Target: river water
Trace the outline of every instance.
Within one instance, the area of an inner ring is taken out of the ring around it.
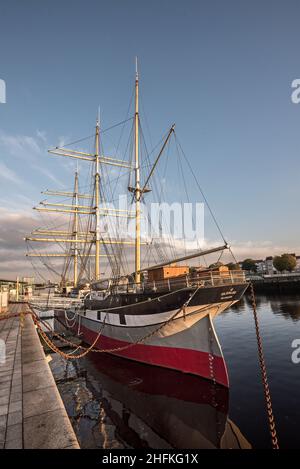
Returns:
[[[253,316],[249,297],[245,296],[239,303],[220,315],[214,322],[227,364],[230,381],[229,393],[222,387],[189,375],[140,364],[102,354],[90,354],[86,358],[66,362],[54,353],[50,365],[68,413],[82,448],[191,448],[238,447],[271,448],[264,397],[258,360],[256,339]],[[300,339],[300,296],[268,296],[258,295],[257,307],[266,363],[280,448],[297,448],[300,443],[298,428],[300,424],[299,398],[300,394],[300,366],[291,361],[293,339]]]

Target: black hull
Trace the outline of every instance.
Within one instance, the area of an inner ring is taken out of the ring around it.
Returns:
[[[101,310],[101,312],[108,312],[111,314],[142,315],[161,313],[178,309],[188,302],[189,306],[198,306],[227,302],[229,301],[235,303],[242,297],[248,285],[245,282],[240,284],[203,287],[197,289],[193,288],[185,288],[164,294],[160,293],[128,293],[112,294],[102,300],[85,300],[85,309],[92,310]]]

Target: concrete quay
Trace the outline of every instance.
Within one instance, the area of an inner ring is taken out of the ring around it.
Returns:
[[[1,319],[0,315],[0,449],[78,449],[79,445],[56,385],[32,319],[30,315],[25,315],[24,325],[21,329],[20,317]],[[9,305],[9,313],[24,312],[30,310],[26,303]]]

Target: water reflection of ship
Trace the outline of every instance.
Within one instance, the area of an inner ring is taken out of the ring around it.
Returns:
[[[114,416],[113,420],[118,423],[116,431],[122,426],[122,438],[134,434],[142,435],[143,446],[157,448],[250,448],[250,445],[233,422],[228,417],[228,409],[229,393],[228,389],[196,376],[184,374],[175,371],[158,368],[133,362],[124,366],[124,359],[103,354],[101,360],[96,360],[94,355],[89,357],[85,364],[88,374],[95,374],[95,367],[98,372],[94,378],[101,383],[102,391],[102,398],[109,402],[108,416]],[[126,442],[132,446],[131,441]],[[124,424],[127,430],[124,431]]]
[[[227,309],[222,312],[222,316],[226,316],[228,314],[232,314],[233,312],[239,314],[244,314],[242,313],[246,312],[246,305],[248,304],[247,293],[238,301],[238,302],[232,305],[231,306],[231,307]]]
[[[270,308],[274,315],[281,315],[284,319],[291,320],[297,323],[300,319],[300,295],[292,294],[294,295],[282,294],[279,295],[274,293],[266,295],[262,294],[256,293],[255,297],[256,305],[258,310],[268,307]],[[252,310],[252,301],[248,291],[238,303],[233,306],[228,310],[222,313],[223,315],[234,310],[242,310],[246,304]]]
[[[269,298],[270,305],[272,312],[276,315],[281,315],[284,319],[291,320],[297,323],[300,319],[300,304],[298,296],[294,295],[290,297],[284,296],[278,296]]]

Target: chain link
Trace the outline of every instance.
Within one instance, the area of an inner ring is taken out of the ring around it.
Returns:
[[[185,316],[185,309],[199,288],[197,288],[186,303],[173,314],[169,319],[165,321],[155,329],[141,338],[134,342],[132,342],[123,346],[107,349],[109,348],[101,349],[94,349],[94,346],[97,342],[100,337],[105,325],[104,323],[96,338],[94,342],[90,347],[86,348],[82,346],[78,346],[75,344],[69,341],[53,331],[53,333],[63,341],[73,346],[78,348],[85,349],[85,352],[78,355],[67,354],[58,348],[48,337],[42,329],[38,322],[42,322],[36,315],[34,320],[39,330],[42,337],[46,343],[50,348],[52,350],[64,357],[64,358],[69,359],[81,358],[90,352],[101,353],[113,353],[126,350],[136,345],[144,343],[145,341],[149,339],[157,333],[163,328],[173,321],[178,314],[183,311]],[[35,314],[32,312],[33,316]],[[206,307],[203,307],[204,310]]]
[[[55,336],[56,336],[68,344],[78,348],[84,349],[85,351],[78,355],[68,354],[59,349],[48,337],[46,333],[42,329],[39,323],[40,321],[33,312],[33,319],[38,329],[41,336],[50,349],[59,354],[63,357],[67,359],[74,359],[81,358],[90,352],[101,353],[112,353],[122,351],[130,348],[136,345],[143,343],[157,333],[164,327],[174,320],[177,315],[182,311],[183,307],[182,307],[171,316],[167,321],[163,322],[160,326],[136,341],[126,345],[108,349],[109,348],[101,349],[94,349],[94,347],[101,335],[105,325],[104,323],[95,340],[91,346],[87,348],[82,346],[79,346],[65,339],[57,333],[53,332]]]
[[[100,337],[101,334],[104,327],[104,322],[103,324],[103,328],[101,328],[94,341],[90,346],[91,347],[86,348],[84,352],[80,353],[81,354],[73,355],[74,351],[70,353],[66,353],[64,352],[56,346],[53,342],[42,329],[42,328],[36,315],[33,312],[32,316],[34,323],[39,331],[40,336],[42,337],[44,341],[53,352],[57,353],[66,359],[77,359],[82,358],[90,352],[93,348],[97,342]],[[73,344],[78,350],[80,346]]]
[[[255,324],[257,342],[258,350],[259,360],[261,371],[265,398],[266,402],[269,426],[273,449],[279,449],[279,445],[278,441],[273,412],[271,398],[268,381],[267,374],[264,357],[262,344],[259,327],[258,320],[256,304],[254,289],[252,282],[250,282],[250,288],[252,305]]]
[[[40,319],[33,311],[29,311],[10,314],[1,317],[1,319],[6,319],[11,317],[20,316],[23,314],[30,314],[40,334],[44,341],[52,351],[59,354],[66,359],[78,359],[83,357],[90,352],[101,353],[112,353],[122,351],[130,348],[136,345],[141,344],[153,336],[175,319],[181,311],[185,311],[186,307],[198,289],[197,288],[193,294],[186,303],[173,314],[169,319],[165,321],[152,331],[136,341],[126,345],[108,349],[93,349],[101,335],[105,325],[105,320],[94,342],[88,347],[81,346],[73,343],[52,330],[49,325]],[[66,353],[59,349],[47,335],[43,330],[40,324],[41,323],[58,338],[62,341],[77,349],[85,350],[81,354],[73,355],[74,351],[70,353]]]

